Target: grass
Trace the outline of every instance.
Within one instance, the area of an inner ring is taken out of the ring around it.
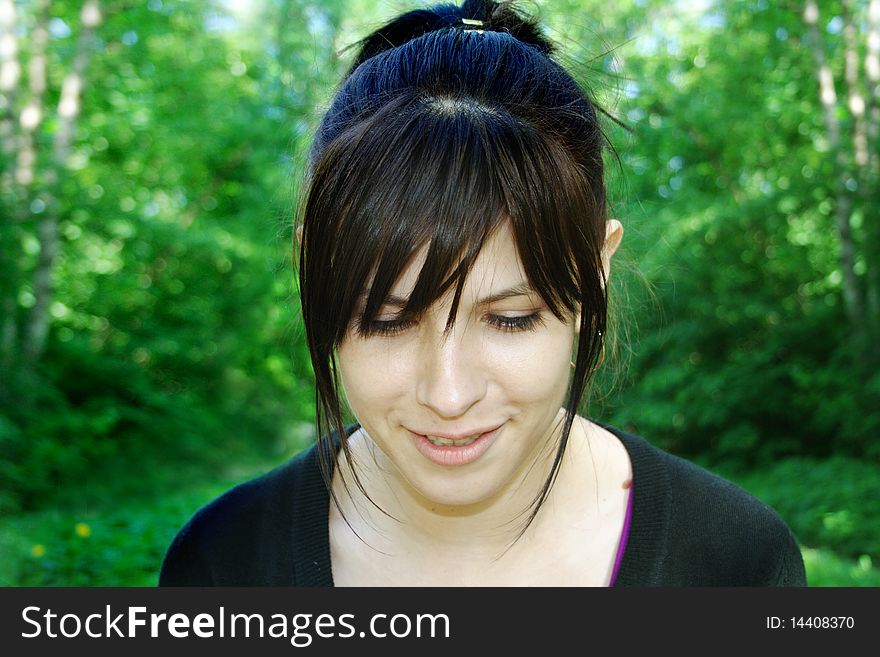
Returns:
[[[176,533],[198,508],[234,485],[268,470],[275,464],[251,463],[212,482],[194,482],[150,499],[140,497],[129,500],[122,499],[97,505],[73,505],[66,510],[52,509],[0,519],[0,586],[155,586],[164,553]]]
[[[880,587],[880,572],[869,555],[864,555],[858,559],[844,558],[839,557],[829,550],[806,548],[802,550],[807,574],[808,586],[821,587]]]

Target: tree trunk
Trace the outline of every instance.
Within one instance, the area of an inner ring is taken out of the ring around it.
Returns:
[[[859,72],[859,61],[857,39],[857,29],[854,23],[852,8],[852,0],[842,0],[844,26],[843,30],[845,45],[845,78],[847,90],[847,105],[853,117],[853,149],[856,167],[859,173],[860,181],[864,185],[861,177],[868,163],[867,136],[865,116],[866,106],[865,96],[862,91]]]
[[[45,114],[44,97],[46,86],[46,51],[48,40],[49,0],[39,0],[37,23],[31,38],[32,46],[28,66],[29,98],[21,112],[19,120],[20,132],[20,142],[15,173],[16,182],[26,189],[33,184],[37,153],[35,135]]]
[[[28,66],[29,96],[18,118],[19,132],[13,184],[16,188],[17,198],[10,197],[6,212],[7,217],[13,220],[22,220],[27,218],[37,156],[35,135],[41,123],[45,112],[43,100],[46,88],[46,52],[48,41],[49,0],[39,0],[37,7],[37,23],[31,37],[31,47]],[[0,367],[5,371],[8,385],[17,364],[15,360],[18,337],[18,307],[16,295],[21,275],[19,264],[15,259],[20,241],[19,228],[9,223],[4,228],[3,248],[7,250],[7,255],[0,258],[0,268],[5,279],[1,304],[3,320],[0,330]],[[12,162],[10,157],[6,164],[11,171]]]
[[[16,32],[16,19],[15,4],[13,0],[0,0],[0,399],[6,398],[10,380],[17,339],[17,272],[15,228],[9,219],[16,202],[12,166],[14,161],[15,135],[14,115],[20,70]]]
[[[862,195],[865,202],[865,214],[867,273],[867,308],[872,337],[880,342],[880,188],[880,118],[880,0],[871,0],[868,11],[867,53],[865,60],[865,66],[867,81],[867,125],[866,130],[869,158],[866,180]]]
[[[868,46],[865,61],[865,66],[868,83],[867,133],[869,144],[869,154],[871,162],[871,169],[875,175],[880,175],[880,121],[880,0],[871,0],[868,11],[868,27],[867,42]]]
[[[855,271],[855,246],[850,222],[853,206],[852,198],[846,184],[852,176],[850,171],[848,155],[841,142],[839,121],[837,117],[837,97],[832,73],[826,57],[820,33],[817,26],[819,14],[815,0],[807,0],[804,15],[810,34],[811,46],[816,63],[824,121],[830,150],[834,156],[837,170],[835,220],[841,247],[841,264],[843,276],[843,293],[846,312],[854,334],[858,337],[863,337],[865,325],[861,286]]]
[[[49,325],[49,312],[52,292],[51,283],[54,262],[58,252],[59,236],[59,217],[58,184],[60,176],[66,169],[72,141],[80,111],[81,96],[85,73],[91,53],[95,30],[101,19],[100,9],[97,0],[86,0],[80,15],[82,27],[77,43],[73,64],[63,83],[58,109],[58,126],[54,137],[52,166],[47,173],[44,214],[38,225],[38,240],[40,244],[40,251],[33,284],[35,301],[28,318],[24,334],[23,356],[26,373],[32,373],[32,368],[41,356],[45,348]]]
[[[0,159],[0,192],[3,196],[4,204],[12,192],[12,163],[14,159],[15,136],[14,123],[16,99],[21,67],[18,58],[18,40],[16,34],[16,13],[14,0],[0,0]]]

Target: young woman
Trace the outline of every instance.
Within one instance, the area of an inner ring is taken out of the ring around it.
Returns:
[[[161,585],[514,585],[585,586],[804,585],[803,563],[793,535],[773,510],[733,485],[632,435],[579,416],[576,410],[605,351],[606,285],[623,227],[607,215],[603,163],[604,139],[595,104],[552,57],[554,48],[535,23],[503,2],[467,0],[462,7],[443,5],[402,15],[367,37],[316,133],[300,220],[300,286],[306,334],[316,378],[319,443],[270,474],[235,488],[203,509],[182,529],[167,553],[160,578]],[[346,427],[341,416],[347,404],[358,423]]]

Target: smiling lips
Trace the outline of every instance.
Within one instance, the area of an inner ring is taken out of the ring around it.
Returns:
[[[491,445],[502,425],[487,430],[466,434],[447,435],[425,434],[410,431],[419,452],[429,460],[439,465],[446,466],[462,466],[477,460]]]
[[[425,437],[431,442],[436,445],[455,446],[457,447],[467,445],[472,443],[480,437],[484,432],[478,432],[468,437],[460,439],[450,439],[439,436],[425,434]]]
[[[483,428],[474,431],[453,433],[418,432],[412,430],[411,432],[418,435],[427,436],[433,439],[460,442],[466,440],[475,439],[484,434],[492,431],[502,426],[500,425],[489,425]]]

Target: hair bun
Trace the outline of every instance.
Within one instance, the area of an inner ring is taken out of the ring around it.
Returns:
[[[542,33],[539,21],[522,13],[511,0],[466,0],[461,7],[451,4],[439,4],[427,9],[415,10],[402,14],[351,46],[359,46],[358,53],[346,77],[352,73],[360,64],[384,51],[400,46],[425,34],[449,27],[464,26],[461,19],[480,20],[483,24],[482,29],[487,31],[504,32],[548,55],[556,51],[553,43]]]

